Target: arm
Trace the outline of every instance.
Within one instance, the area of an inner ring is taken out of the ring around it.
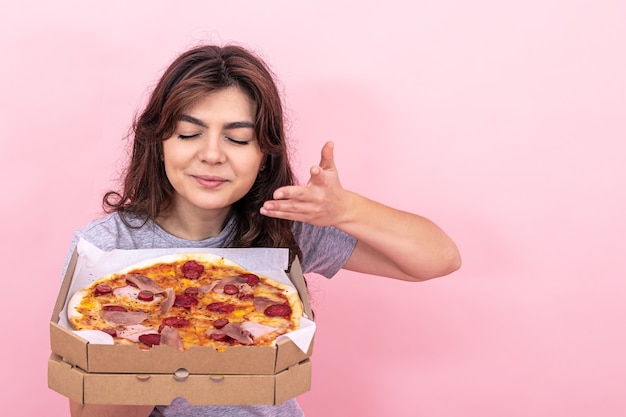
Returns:
[[[154,406],[147,406],[143,405],[139,406],[125,405],[103,405],[81,404],[70,400],[70,411],[71,417],[117,417],[121,416],[128,417],[148,417],[154,408]]]
[[[398,210],[366,198],[353,192],[343,189],[340,183],[334,162],[332,141],[323,146],[320,165],[311,168],[311,178],[306,186],[288,186],[277,189],[274,194],[275,200],[266,202],[261,209],[261,213],[267,216],[305,222],[319,226],[332,225],[355,237],[358,241],[352,255],[343,268],[359,272],[411,281],[421,281],[449,274],[459,268],[461,262],[459,253],[455,244],[438,226],[426,218],[410,213]]]

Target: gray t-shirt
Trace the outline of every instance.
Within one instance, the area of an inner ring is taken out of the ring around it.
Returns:
[[[93,221],[83,228],[75,232],[69,252],[70,255],[79,239],[83,238],[102,250],[107,251],[115,249],[182,248],[194,248],[227,247],[232,240],[235,224],[231,218],[219,235],[200,241],[189,241],[171,235],[149,219],[142,227],[143,219],[128,219],[133,226],[141,226],[137,228],[131,228],[124,224],[118,214],[115,213]],[[356,239],[333,227],[318,227],[303,223],[295,222],[293,228],[294,235],[302,251],[302,268],[305,273],[317,273],[330,279],[341,269],[351,254],[356,243]],[[160,406],[155,409],[153,416],[178,417],[293,417],[304,416],[302,411],[294,398],[276,406],[190,406],[183,398],[177,398],[168,406]]]

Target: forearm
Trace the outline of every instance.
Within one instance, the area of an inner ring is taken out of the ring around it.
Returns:
[[[423,217],[389,207],[349,191],[345,191],[342,214],[335,226],[359,240],[354,255],[346,265],[346,269],[407,280],[420,281],[449,274],[460,267],[461,259],[455,243],[433,222]]]

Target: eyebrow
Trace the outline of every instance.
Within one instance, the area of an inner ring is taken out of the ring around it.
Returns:
[[[227,123],[224,127],[226,129],[230,129],[247,128],[254,129],[254,123],[247,121],[238,121],[234,122]],[[195,117],[188,115],[182,114],[178,120],[188,122],[205,128],[209,128],[203,121]]]

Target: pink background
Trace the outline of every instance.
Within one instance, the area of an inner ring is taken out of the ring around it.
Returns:
[[[314,358],[313,390],[299,399],[308,416],[548,417],[617,416],[626,415],[626,313],[625,176],[626,126],[626,2],[620,1],[531,0],[523,2],[441,0],[437,1],[197,2],[134,1],[25,3],[21,6],[0,6],[1,209],[3,273],[1,395],[5,415],[67,416],[67,400],[47,388],[48,322],[58,288],[62,264],[73,230],[99,214],[99,200],[121,167],[127,129],[148,90],[174,55],[199,41],[235,41],[258,51],[267,59],[282,82],[300,175],[318,160],[323,141],[335,140],[337,163],[345,186],[388,204],[425,215],[438,223],[457,241],[464,257],[464,268],[448,277],[415,285],[342,271],[334,280],[310,278],[319,327]]]

